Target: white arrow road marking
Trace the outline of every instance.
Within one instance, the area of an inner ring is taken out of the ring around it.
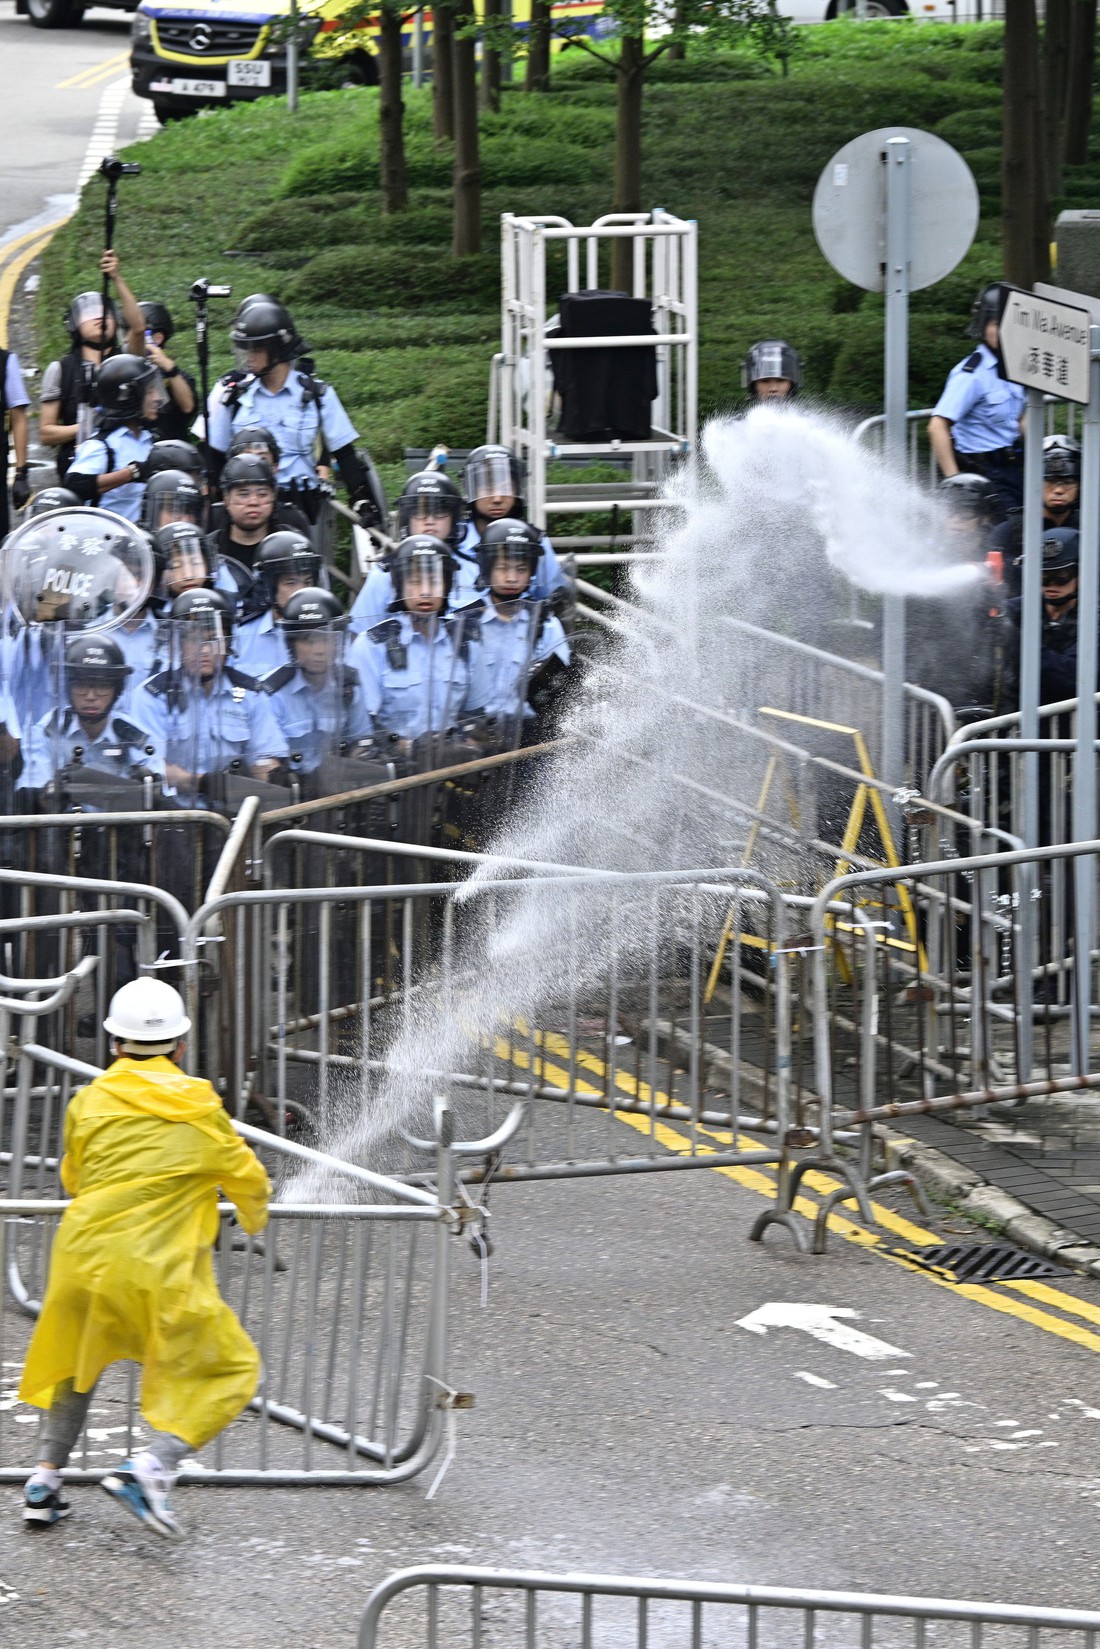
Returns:
[[[792,1328],[806,1332],[819,1341],[866,1359],[880,1360],[907,1357],[911,1354],[837,1320],[857,1318],[860,1314],[853,1309],[814,1304],[769,1301],[736,1324],[756,1334],[765,1335],[770,1328]]]

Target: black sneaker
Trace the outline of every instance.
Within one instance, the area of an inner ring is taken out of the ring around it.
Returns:
[[[61,1498],[60,1490],[52,1490],[45,1484],[31,1481],[24,1486],[24,1522],[32,1526],[50,1527],[70,1514],[70,1505]]]

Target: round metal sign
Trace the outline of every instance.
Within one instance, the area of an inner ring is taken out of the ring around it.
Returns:
[[[819,176],[813,200],[813,227],[819,247],[835,270],[854,284],[870,291],[883,292],[886,231],[886,171],[882,153],[889,138],[904,137],[910,142],[910,291],[932,285],[952,271],[970,248],[979,220],[979,196],[975,179],[963,157],[942,139],[919,129],[899,126],[878,129],[859,136],[838,150]]]

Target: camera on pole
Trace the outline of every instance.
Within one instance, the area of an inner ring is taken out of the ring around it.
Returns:
[[[203,433],[202,446],[208,461],[210,450],[206,427],[209,401],[208,368],[208,301],[213,298],[226,298],[231,296],[232,286],[215,284],[205,277],[199,277],[189,288],[188,297],[196,306],[195,323],[197,360],[199,368],[202,403]]]
[[[116,157],[109,156],[104,158],[98,169],[99,173],[107,182],[107,190],[105,220],[105,252],[113,250],[117,212],[117,190],[119,180],[125,176],[141,175],[141,166],[136,163],[125,163]],[[101,359],[106,356],[107,342],[107,318],[110,295],[110,278],[105,275],[103,281],[101,339]]]

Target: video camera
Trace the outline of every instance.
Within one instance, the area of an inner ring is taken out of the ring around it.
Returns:
[[[121,176],[140,175],[142,169],[139,163],[125,163],[116,157],[108,156],[103,159],[98,169],[99,173],[110,183],[116,183]]]
[[[232,286],[212,284],[207,278],[203,277],[194,281],[189,289],[188,296],[190,300],[203,305],[211,298],[225,298],[231,296]]]

